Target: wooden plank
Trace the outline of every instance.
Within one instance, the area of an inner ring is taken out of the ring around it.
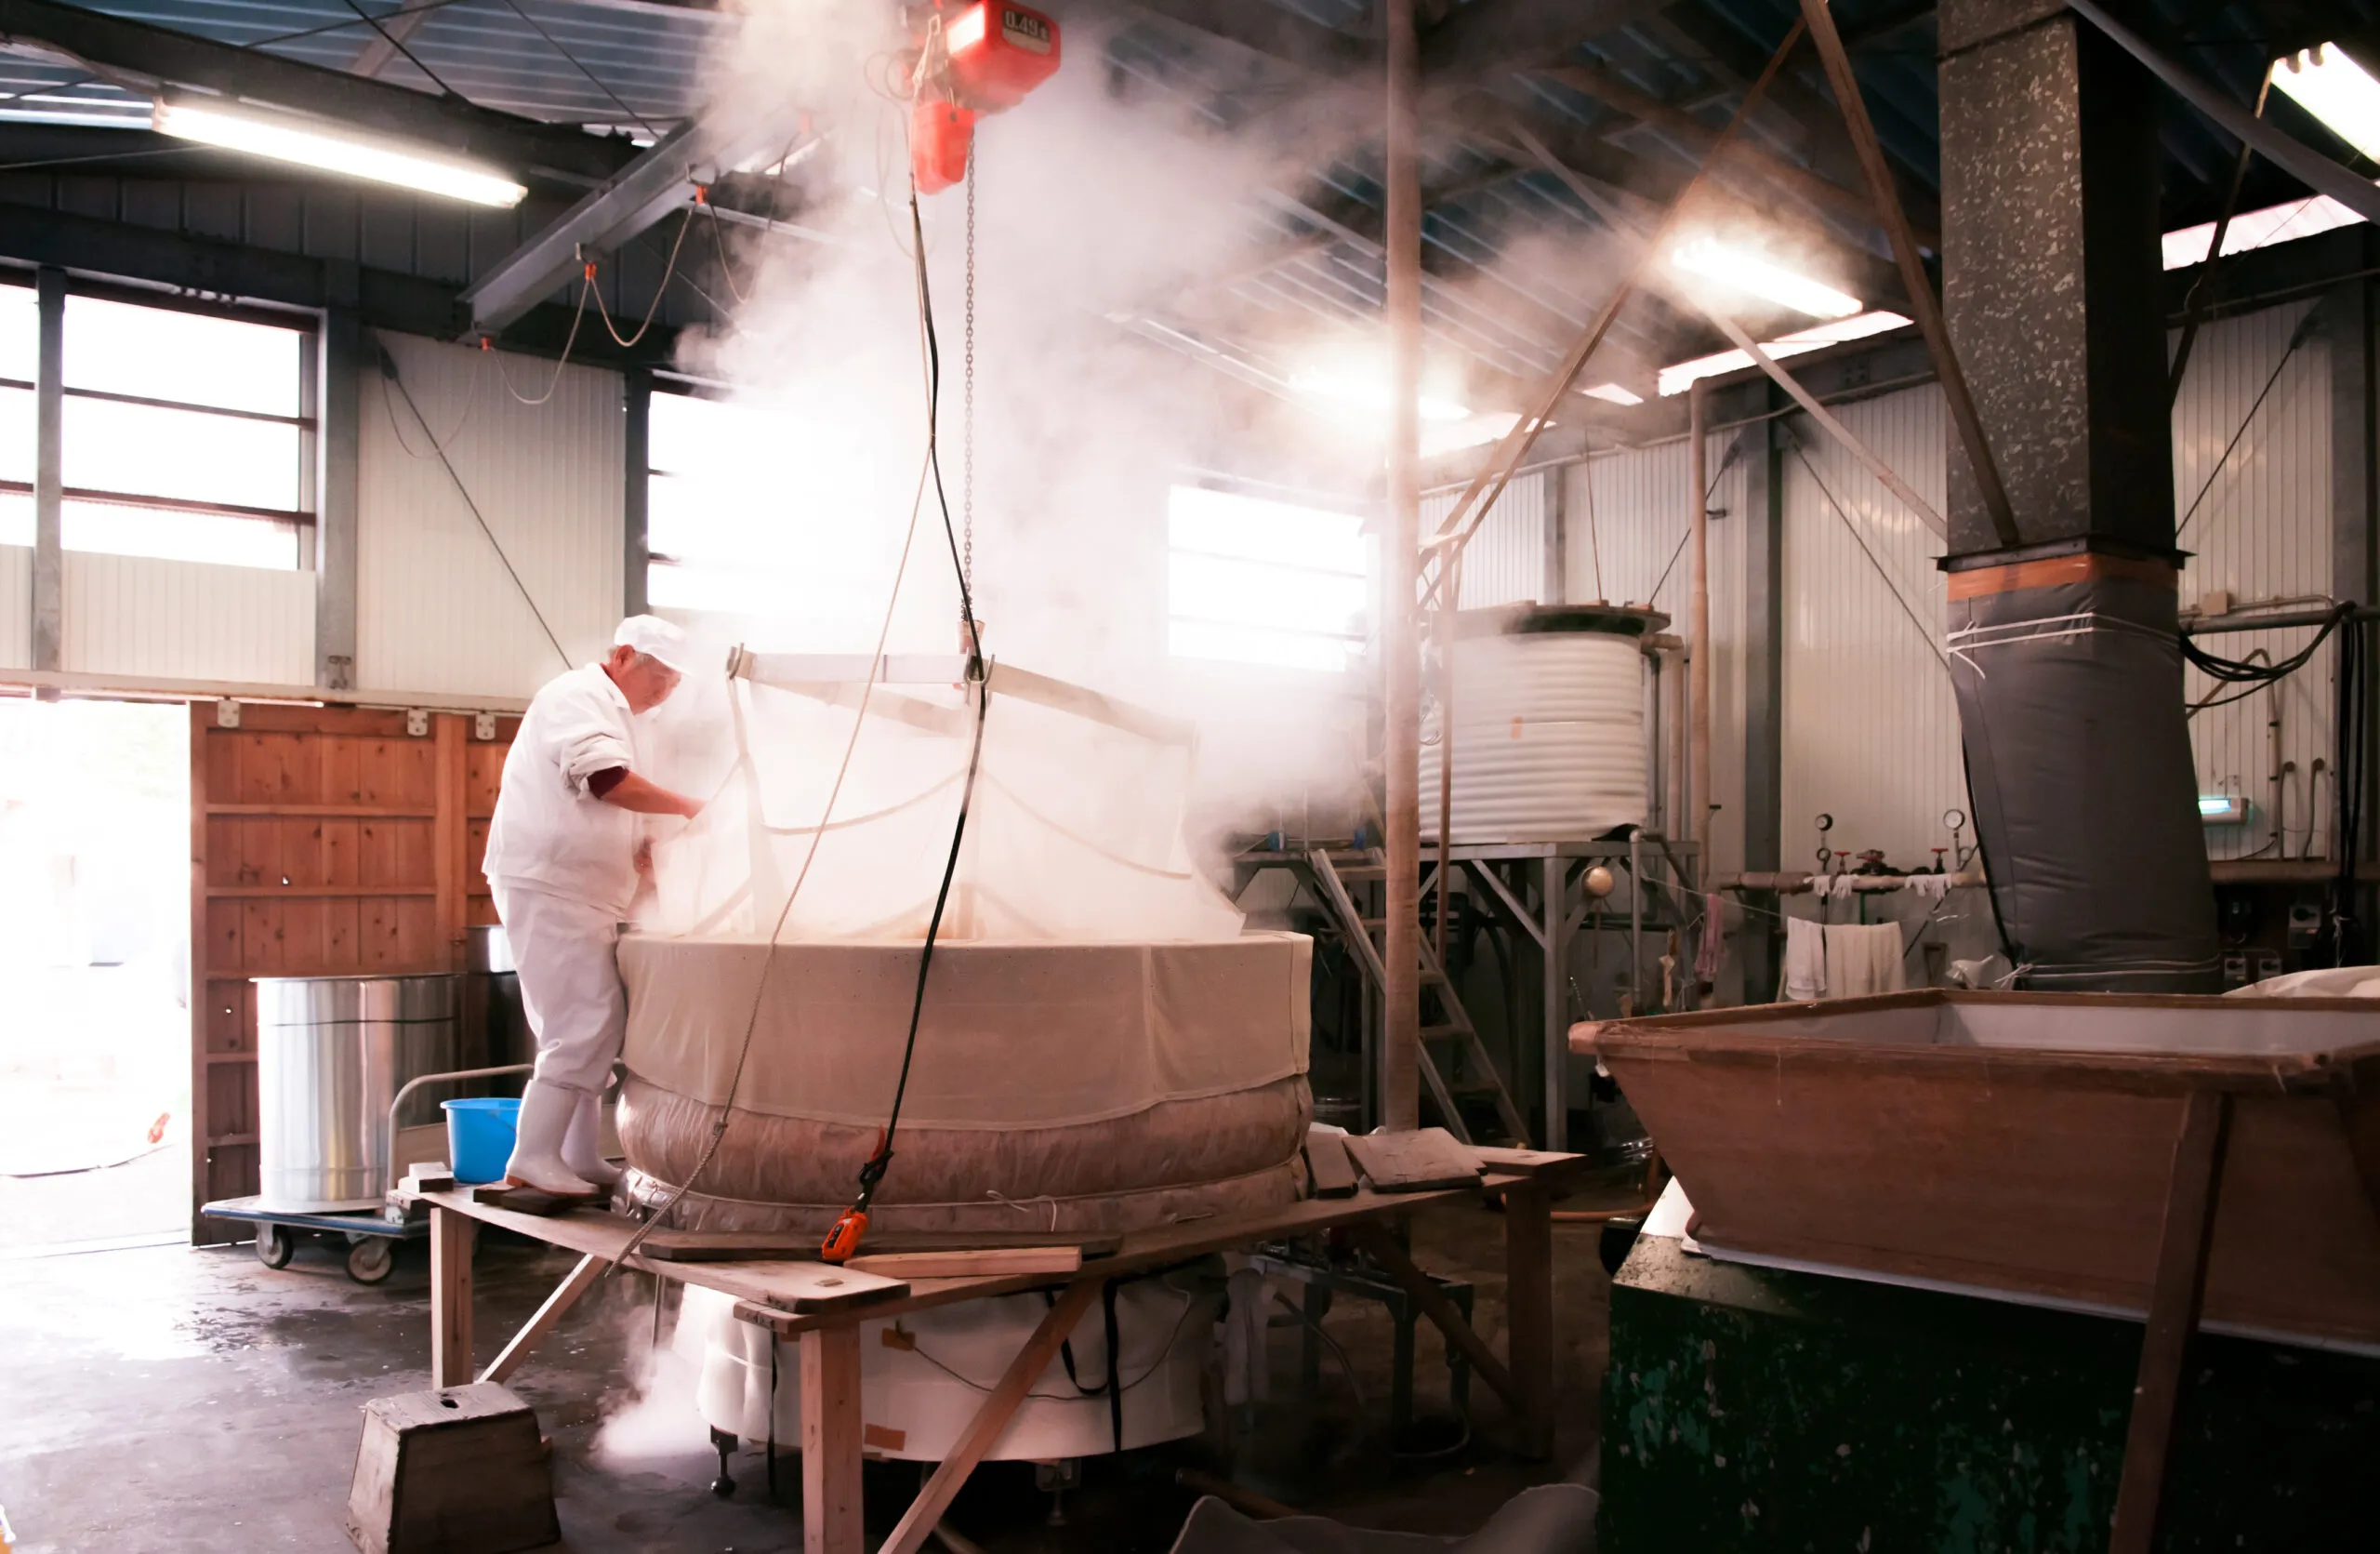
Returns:
[[[991,1248],[963,1251],[866,1253],[848,1258],[842,1266],[851,1269],[897,1279],[1038,1274],[1064,1275],[1079,1272],[1084,1261],[1081,1248],[1072,1246]]]
[[[380,884],[343,886],[324,885],[308,887],[260,884],[215,887],[210,893],[215,898],[231,900],[298,900],[401,898],[434,899],[436,893],[434,884],[395,886]]]
[[[1582,1155],[1524,1149],[1474,1146],[1470,1149],[1484,1169],[1542,1182],[1586,1175],[1593,1163]]]
[[[336,802],[324,804],[212,804],[205,806],[204,814],[218,817],[314,817],[329,819],[404,818],[430,820],[436,818],[435,809],[362,806]],[[346,741],[323,741],[326,748],[349,748]]]
[[[1522,1389],[1509,1370],[1479,1336],[1442,1291],[1420,1269],[1384,1225],[1368,1220],[1354,1228],[1356,1242],[1399,1282],[1451,1345],[1461,1350],[1479,1375],[1501,1396],[1520,1420],[1528,1418],[1532,1405],[1531,1396]]]
[[[431,1380],[434,1388],[461,1387],[471,1381],[473,1281],[472,1254],[476,1228],[472,1219],[433,1201],[431,1215]]]
[[[479,1379],[483,1382],[501,1383],[507,1380],[611,1265],[592,1255],[585,1255],[520,1330],[509,1341]]]
[[[1030,1233],[898,1232],[869,1235],[867,1256],[899,1254],[993,1251],[1056,1247],[1077,1252],[1083,1259],[1110,1255],[1121,1248],[1122,1237]],[[822,1238],[814,1233],[686,1231],[666,1230],[653,1231],[638,1249],[641,1256],[660,1262],[725,1261],[780,1254],[807,1254],[818,1251]],[[858,1267],[857,1258],[844,1266]]]
[[[1350,1136],[1344,1140],[1348,1155],[1378,1191],[1394,1192],[1442,1189],[1477,1181],[1482,1169],[1470,1149],[1441,1127],[1362,1136]]]
[[[1305,1143],[1304,1149],[1314,1197],[1329,1199],[1353,1196],[1358,1189],[1356,1172],[1349,1158],[1342,1135],[1310,1129]]]
[[[467,909],[469,837],[466,795],[468,721],[459,714],[444,713],[433,717],[435,817],[433,823],[434,934],[442,949],[433,963],[457,972],[463,968],[465,915]]]
[[[1019,1407],[1077,1323],[1098,1297],[1104,1280],[1092,1277],[1074,1281],[1056,1301],[982,1404],[948,1456],[940,1464],[880,1549],[879,1554],[917,1554],[972,1470],[1005,1430]],[[808,1554],[822,1554],[814,1545]]]
[[[805,1554],[865,1554],[862,1501],[863,1431],[860,1335],[855,1324],[803,1333],[800,1336],[802,1495]]]
[[[638,1227],[632,1222],[601,1210],[580,1209],[542,1217],[473,1201],[469,1192],[427,1194],[426,1202],[462,1215],[562,1247],[723,1293],[790,1315],[814,1317],[864,1308],[873,1316],[879,1303],[894,1302],[910,1292],[908,1283],[870,1274],[848,1271],[817,1262],[772,1259],[733,1263],[664,1263],[650,1261],[640,1254],[622,1259],[622,1250]]]
[[[1554,1259],[1550,1190],[1534,1182],[1506,1193],[1504,1225],[1507,1279],[1506,1319],[1508,1367],[1526,1401],[1516,1412],[1516,1446],[1523,1456],[1540,1460],[1550,1455],[1554,1446],[1554,1365],[1555,1361]]]
[[[2109,1547],[2111,1554],[2149,1554],[2154,1544],[2188,1347],[2200,1321],[2231,1108],[2230,1096],[2219,1090],[2201,1090],[2188,1096],[2174,1153],[2151,1297],[2141,1352]]]

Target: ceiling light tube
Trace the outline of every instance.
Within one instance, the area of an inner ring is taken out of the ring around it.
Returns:
[[[527,193],[524,186],[488,169],[249,108],[165,99],[157,103],[152,127],[162,134],[330,172],[495,207],[514,207]]]
[[[2277,60],[2272,83],[2365,157],[2380,163],[2380,84],[2334,44],[2328,44]]]
[[[1755,253],[1719,243],[1711,237],[1686,241],[1671,250],[1668,262],[1674,268],[1712,280],[1735,289],[1820,319],[1841,318],[1858,313],[1863,306],[1858,299],[1786,269]]]

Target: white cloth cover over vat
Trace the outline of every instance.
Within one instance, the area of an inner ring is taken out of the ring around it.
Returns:
[[[903,1460],[938,1462],[948,1456],[980,1404],[1049,1310],[1042,1294],[1028,1294],[965,1302],[861,1324],[862,1415],[867,1453]],[[1203,1427],[1201,1375],[1213,1348],[1218,1300],[1185,1283],[1156,1280],[1127,1282],[1116,1289],[1124,1448],[1132,1449],[1197,1434]],[[1104,1324],[1096,1308],[1077,1324],[1063,1355],[1053,1358],[988,1454],[994,1460],[1048,1460],[1104,1454],[1115,1449],[1114,1422],[1104,1388],[1108,1368]],[[695,1402],[706,1425],[758,1445],[768,1439],[771,1412],[769,1333],[734,1317],[734,1297],[689,1284],[671,1347],[698,1370]],[[776,1353],[775,1439],[782,1453],[800,1441],[800,1345],[780,1340]]]
[[[1306,1085],[1311,942],[1299,934],[1252,933],[1216,942],[1104,945],[954,941],[937,947],[892,1167],[875,1201],[880,1230],[1114,1230],[1290,1202],[1311,1104]],[[719,1229],[824,1229],[844,1206],[892,1100],[919,952],[913,942],[785,943],[628,936],[619,950],[631,1006],[620,1129],[633,1201],[666,1202],[699,1162],[728,1094],[757,1001],[750,1054],[717,1156],[671,1214],[676,1226]],[[756,998],[766,955],[774,954],[764,996]]]

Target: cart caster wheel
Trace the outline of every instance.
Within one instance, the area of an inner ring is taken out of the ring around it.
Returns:
[[[350,1278],[360,1284],[372,1285],[384,1282],[394,1269],[394,1242],[386,1237],[369,1237],[354,1245],[348,1254],[347,1269]]]
[[[719,1456],[719,1476],[709,1484],[709,1491],[716,1498],[726,1499],[734,1497],[737,1487],[730,1473],[730,1455],[740,1444],[737,1436],[713,1428],[709,1432],[711,1444]]]
[[[276,1270],[284,1268],[292,1261],[295,1250],[295,1241],[291,1232],[283,1227],[260,1224],[255,1242],[256,1255],[264,1266]]]

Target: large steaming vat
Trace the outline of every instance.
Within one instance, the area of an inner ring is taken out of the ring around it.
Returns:
[[[1642,609],[1590,604],[1468,611],[1458,621],[1453,651],[1452,841],[1462,844],[1590,839],[1646,818],[1647,774],[1642,637],[1666,624],[1667,618]],[[1439,752],[1432,746],[1421,751],[1421,828],[1425,837],[1438,834]]]
[[[892,1165],[874,1202],[879,1231],[1116,1231],[1291,1202],[1311,1105],[1306,1083],[1310,940],[1294,934],[1251,933],[1225,941],[1147,944],[951,942],[938,944]],[[693,1229],[826,1230],[849,1202],[892,1104],[920,952],[916,942],[787,943],[628,936],[618,955],[631,1002],[620,1126],[632,1199],[674,1202],[669,1222]],[[678,1197],[706,1150],[734,1085],[729,1126],[693,1190]]]

